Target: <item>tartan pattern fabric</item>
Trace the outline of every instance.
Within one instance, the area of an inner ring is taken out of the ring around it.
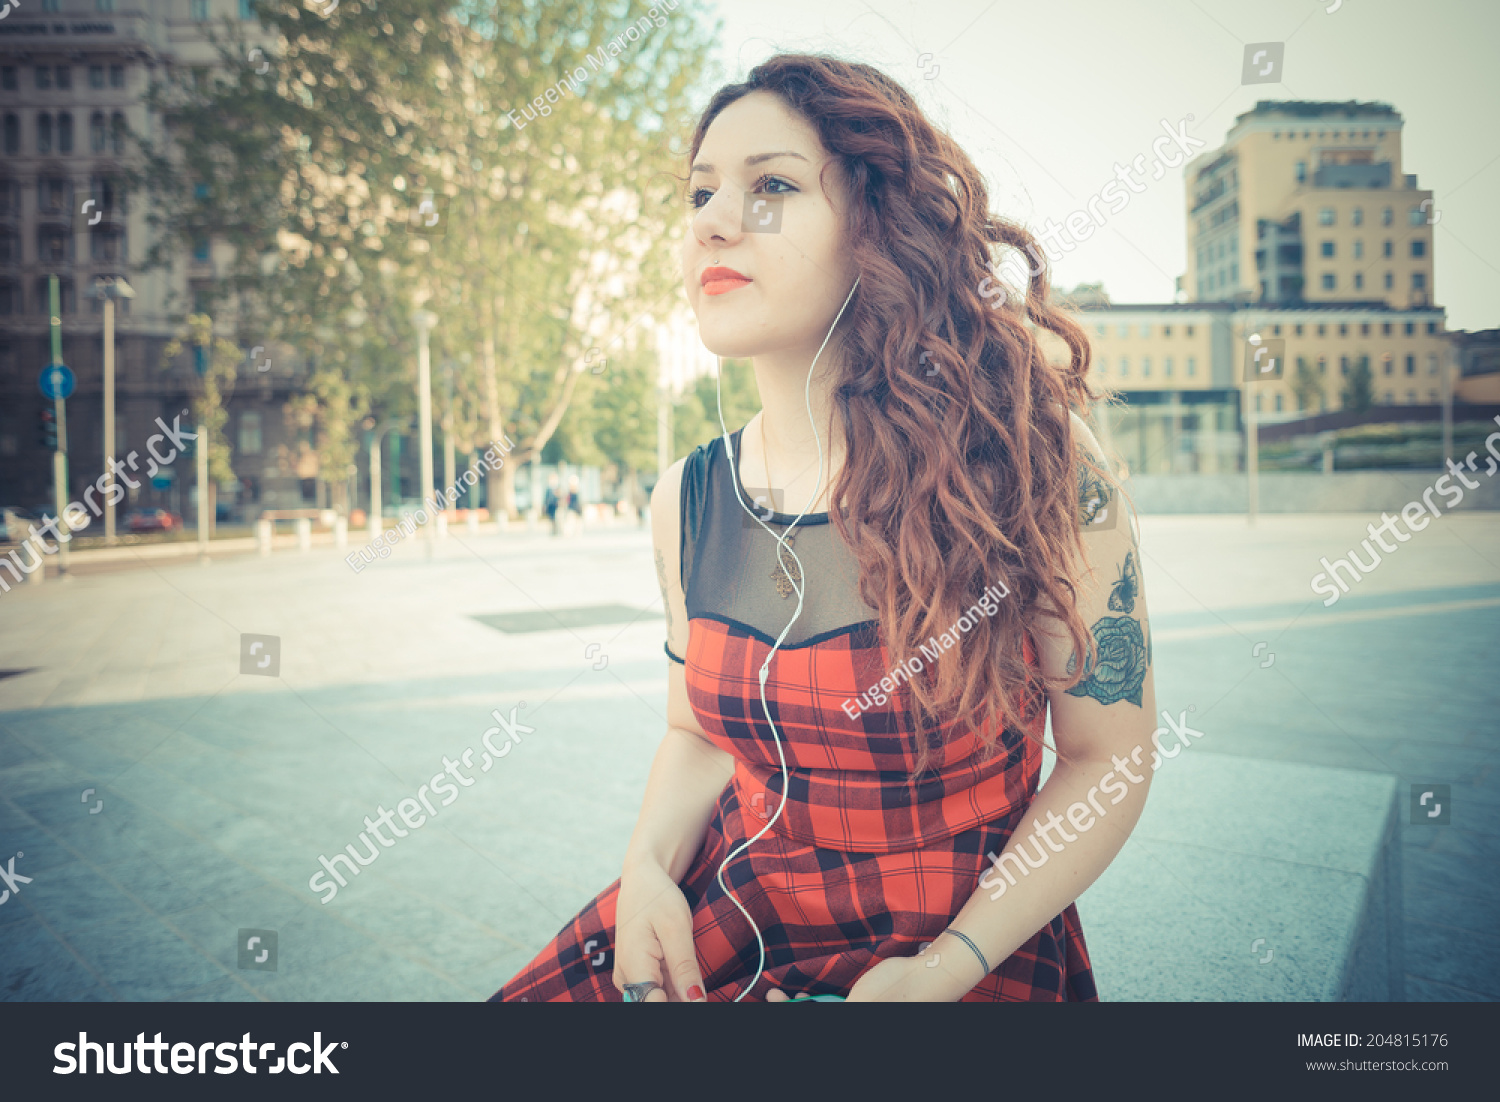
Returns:
[[[764,693],[789,767],[785,806],[771,829],[728,866],[724,878],[752,916],[766,944],[766,971],[746,998],[762,1000],[773,985],[794,994],[846,994],[860,974],[879,958],[914,954],[951,924],[991,867],[986,852],[1001,853],[1038,788],[1045,710],[1032,707],[1025,730],[1006,730],[986,758],[980,733],[946,725],[936,732],[930,764],[915,784],[909,783],[917,746],[904,684],[879,705],[870,694],[854,718],[845,709],[893,671],[873,620],[827,630],[775,651]],[[755,933],[715,878],[724,857],[773,818],[782,798],[780,758],[761,701],[758,673],[774,640],[756,627],[723,614],[722,595],[704,574],[736,586],[744,572],[733,540],[741,525],[723,514],[735,492],[728,464],[700,446],[683,472],[682,521],[689,637],[683,664],[689,702],[706,737],[736,759],[734,777],[721,793],[703,844],[680,884],[694,915],[694,941],[710,1001],[733,1000],[754,976],[759,956]],[[492,997],[499,1001],[621,1001],[613,984],[616,880],[583,909],[535,958]],[[965,995],[965,1001],[1092,1001],[1098,998],[1076,906],[1070,905]],[[1031,639],[1022,639],[1025,662],[1038,661]]]
[[[762,1001],[773,986],[791,994],[847,994],[860,975],[878,959],[916,954],[923,943],[935,940],[965,903],[990,864],[985,853],[1000,852],[1025,811],[1021,808],[1008,816],[922,847],[897,852],[858,853],[807,846],[770,832],[727,867],[724,878],[753,917],[766,943],[766,968],[744,1001]],[[718,884],[716,873],[725,856],[764,823],[745,809],[732,783],[721,794],[704,844],[680,885],[694,915],[693,938],[709,1002],[733,1001],[754,977],[759,955],[753,930]],[[613,986],[616,880],[569,922],[535,959],[499,990],[490,1001],[620,1002],[623,995]],[[1098,1001],[1076,906],[1070,905],[965,995],[964,1002],[1053,1001]]]
[[[892,852],[920,847],[995,819],[1029,803],[1036,790],[1043,756],[1038,742],[1046,717],[1037,711],[1028,732],[1005,731],[990,758],[982,761],[980,733],[942,727],[943,745],[916,784],[909,783],[917,746],[907,710],[908,698],[904,684],[852,720],[843,707],[888,675],[891,662],[872,622],[798,647],[777,649],[766,684],[766,698],[788,766],[787,802],[772,830],[808,844],[853,852]],[[735,784],[745,805],[769,819],[781,801],[781,769],[776,744],[761,701],[758,672],[771,646],[749,630],[709,618],[692,619],[685,674],[689,700],[705,736],[736,759]],[[1036,662],[1029,639],[1025,646],[1026,660]]]

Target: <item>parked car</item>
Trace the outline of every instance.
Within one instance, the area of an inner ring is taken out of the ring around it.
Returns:
[[[183,525],[182,518],[162,508],[143,508],[131,510],[125,517],[126,528],[132,532],[144,532],[182,530]]]
[[[0,542],[20,542],[30,535],[30,526],[36,523],[36,518],[27,510],[16,507],[0,507]]]

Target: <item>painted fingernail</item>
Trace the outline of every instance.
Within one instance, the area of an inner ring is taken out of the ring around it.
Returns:
[[[687,994],[689,1001],[706,1001],[703,990],[700,986],[695,984],[688,989]]]

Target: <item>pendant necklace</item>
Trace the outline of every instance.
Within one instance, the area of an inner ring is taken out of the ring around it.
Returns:
[[[776,548],[776,564],[770,576],[779,595],[784,599],[789,597],[795,592],[794,583],[802,582],[802,576],[796,559],[790,559],[790,576],[783,565],[781,547]],[[767,484],[767,492],[770,496],[771,479],[769,469],[764,426],[764,415],[762,414],[760,433],[762,441],[763,460]],[[792,530],[784,534],[784,542],[789,550],[793,547],[796,531]]]

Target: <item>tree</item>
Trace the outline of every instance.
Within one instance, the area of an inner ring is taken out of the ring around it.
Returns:
[[[1291,388],[1300,410],[1315,412],[1320,408],[1323,395],[1322,381],[1315,371],[1310,367],[1304,357],[1298,357],[1295,373],[1291,382]]]
[[[1372,375],[1369,366],[1368,356],[1360,356],[1342,389],[1341,398],[1343,408],[1357,412],[1363,412],[1371,408],[1373,401]]]
[[[206,314],[189,314],[183,328],[163,349],[161,367],[165,369],[190,346],[193,350],[194,364],[199,383],[191,403],[192,413],[199,437],[194,441],[194,448],[207,448],[208,485],[199,487],[199,508],[212,531],[215,514],[215,488],[218,483],[230,481],[236,477],[231,462],[231,451],[223,432],[227,419],[227,401],[233,394],[243,353],[234,343],[215,333],[214,320]]]
[[[724,430],[720,425],[715,377],[711,374],[699,377],[673,409],[673,460],[689,453],[698,445],[722,436]],[[724,362],[722,397],[723,403],[723,424],[731,433],[740,428],[759,410],[761,405],[753,370],[747,361],[729,360]]]
[[[233,25],[220,43],[221,78],[176,74],[154,94],[171,139],[153,148],[142,181],[154,198],[165,257],[190,239],[211,233],[233,245],[234,257],[214,293],[239,302],[256,344],[283,339],[321,368],[340,373],[383,416],[410,416],[414,378],[412,308],[418,304],[438,314],[432,354],[457,363],[452,421],[460,446],[480,446],[508,432],[519,444],[490,484],[490,506],[511,509],[515,466],[537,456],[559,426],[591,358],[615,356],[633,329],[659,312],[681,279],[671,258],[684,225],[677,181],[665,171],[679,155],[663,138],[691,127],[712,40],[689,2],[666,14],[642,0],[608,0],[583,7],[545,0],[360,0],[322,17],[288,0],[256,0],[257,14],[279,39],[269,56],[250,54]],[[352,405],[324,386],[318,417],[352,426]]]

